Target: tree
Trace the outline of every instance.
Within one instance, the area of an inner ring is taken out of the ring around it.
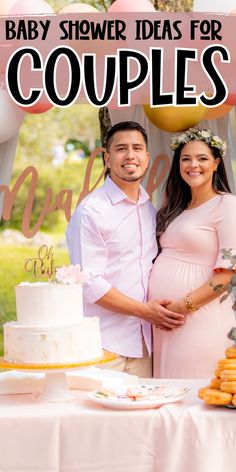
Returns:
[[[156,10],[172,12],[177,11],[190,11],[192,7],[193,0],[151,0]],[[104,137],[106,136],[107,130],[111,124],[108,107],[105,107],[100,109],[99,113],[99,117],[101,134],[101,140],[104,146]],[[117,0],[111,0],[111,4],[115,2]]]
[[[163,11],[173,12],[182,11],[191,11],[193,3],[193,0],[153,0],[152,2],[156,10]]]

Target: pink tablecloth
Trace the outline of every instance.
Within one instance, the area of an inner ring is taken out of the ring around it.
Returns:
[[[191,385],[192,391],[187,398],[176,404],[169,404],[153,410],[118,411],[106,409],[87,400],[87,392],[78,392],[78,400],[65,403],[38,403],[29,395],[12,395],[0,397],[0,472],[11,472],[159,472],[234,472],[236,461],[236,410],[230,410],[226,408],[205,406],[196,396],[197,389],[207,381],[161,381],[170,386]]]

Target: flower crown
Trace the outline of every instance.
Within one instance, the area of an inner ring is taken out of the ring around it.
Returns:
[[[219,150],[221,157],[224,158],[227,150],[227,146],[226,141],[221,140],[218,136],[208,129],[207,130],[194,128],[189,128],[186,132],[176,136],[172,138],[171,143],[171,149],[175,151],[181,144],[185,144],[190,141],[196,140],[198,141],[202,141]]]

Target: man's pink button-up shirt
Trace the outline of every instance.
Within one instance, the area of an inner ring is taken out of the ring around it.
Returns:
[[[104,309],[95,303],[113,287],[132,298],[144,302],[147,298],[148,279],[157,250],[155,235],[155,210],[145,190],[141,186],[139,198],[137,203],[128,198],[125,194],[108,176],[104,185],[87,196],[77,207],[71,219],[66,232],[71,264],[81,263],[82,269],[88,271],[91,276],[84,286],[84,316],[99,316],[101,321],[101,328],[103,347],[120,355],[131,357],[142,357],[142,332],[149,352],[151,352],[151,325],[137,317],[120,314]]]

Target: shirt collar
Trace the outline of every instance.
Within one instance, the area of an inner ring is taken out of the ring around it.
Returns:
[[[120,188],[120,187],[115,184],[111,179],[109,176],[107,176],[104,184],[105,190],[113,204],[116,204],[124,200],[128,201],[135,204]],[[139,205],[144,203],[150,199],[148,198],[150,198],[148,194],[142,186],[140,186],[139,198],[137,204]]]

